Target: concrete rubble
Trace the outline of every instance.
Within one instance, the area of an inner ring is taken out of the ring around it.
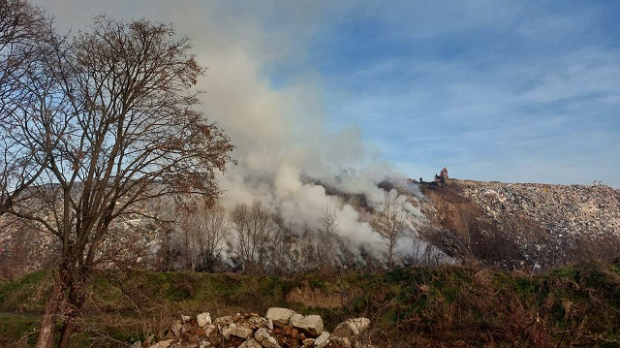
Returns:
[[[201,313],[194,318],[184,315],[172,323],[166,337],[159,342],[143,343],[136,343],[134,347],[163,348],[229,348],[282,348],[286,347],[299,348],[326,347],[336,348],[343,347],[369,348],[373,347],[362,339],[364,333],[369,331],[370,320],[366,318],[357,318],[348,320],[338,325],[332,334],[325,330],[322,318],[318,315],[301,315],[292,310],[284,308],[271,307],[263,317],[255,313],[236,314],[231,316],[224,316],[211,320],[210,313]]]

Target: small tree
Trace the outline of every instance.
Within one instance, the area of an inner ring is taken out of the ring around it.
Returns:
[[[337,233],[339,228],[337,215],[335,210],[331,210],[324,208],[323,212],[318,222],[319,226],[317,233],[319,244],[316,251],[321,264],[320,270],[323,272],[333,272],[338,268],[337,264],[338,256],[338,247],[337,243],[338,237]]]
[[[406,229],[405,222],[404,200],[395,189],[390,191],[385,191],[382,208],[379,213],[379,217],[374,224],[384,241],[385,253],[385,262],[388,269],[394,268],[395,260],[398,257],[397,246]]]
[[[19,109],[32,108],[32,112],[4,113],[5,168],[22,167],[26,157],[28,162],[30,178],[21,196],[28,199],[3,205],[10,214],[33,223],[41,230],[55,236],[61,245],[56,279],[41,326],[37,347],[49,347],[52,343],[54,324],[61,307],[62,326],[59,347],[67,347],[74,325],[86,298],[86,284],[92,271],[97,264],[99,252],[106,243],[111,224],[126,215],[139,215],[145,218],[155,218],[139,208],[139,203],[163,196],[193,194],[214,197],[220,194],[214,177],[230,160],[231,142],[216,125],[208,123],[195,108],[200,92],[191,90],[204,70],[189,52],[191,47],[187,39],[177,39],[171,26],[141,20],[125,23],[98,16],[89,32],[79,33],[71,42],[54,36],[39,45],[47,53],[41,61],[41,68],[27,71],[25,78],[33,83],[26,103]]]
[[[269,262],[270,250],[274,240],[278,233],[279,227],[273,219],[271,214],[264,208],[260,202],[256,201],[251,207],[244,204],[240,204],[235,207],[231,214],[231,220],[233,224],[237,239],[234,249],[235,254],[240,258],[244,271],[249,275],[257,275],[264,274],[266,270],[266,266]]]
[[[464,263],[470,263],[475,261],[472,245],[472,239],[475,219],[473,213],[473,208],[465,203],[461,203],[456,206],[457,217],[457,222],[460,228],[457,232],[456,239],[459,249],[461,258]]]
[[[176,229],[176,238],[180,245],[177,249],[181,250],[186,270],[195,271],[205,271],[209,272],[213,271],[219,259],[223,246],[224,237],[228,231],[228,225],[226,213],[222,206],[216,204],[211,206],[211,202],[200,197],[191,197],[191,199],[178,203],[176,211],[179,218],[178,222],[174,222],[171,228]]]
[[[440,249],[442,225],[446,216],[446,207],[441,197],[435,192],[432,191],[427,194],[428,204],[424,212],[427,218],[427,224],[421,229],[421,237],[423,237],[426,243],[426,247],[424,252],[424,256],[427,265],[439,265],[442,254]]]

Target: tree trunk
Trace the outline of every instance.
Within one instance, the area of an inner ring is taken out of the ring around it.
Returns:
[[[68,348],[69,346],[70,340],[75,328],[75,319],[78,318],[85,302],[86,296],[86,283],[91,270],[90,268],[82,267],[79,271],[74,273],[74,277],[67,278],[67,289],[69,290],[68,294],[67,303],[64,313],[60,339],[57,348]]]
[[[39,335],[37,341],[36,348],[51,348],[53,344],[55,320],[57,317],[60,310],[62,295],[63,284],[61,275],[57,274],[48,300],[46,304],[46,310],[41,322]]]
[[[66,317],[63,326],[61,330],[61,335],[60,340],[58,346],[58,348],[65,348],[69,347],[70,339],[72,334],[74,330],[74,315],[70,315]]]

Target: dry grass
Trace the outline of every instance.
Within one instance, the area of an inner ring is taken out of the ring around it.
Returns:
[[[539,348],[598,347],[615,347],[620,334],[617,324],[620,319],[620,268],[609,264],[583,264],[557,269],[546,276],[531,276],[525,273],[494,272],[488,269],[454,266],[431,268],[420,267],[395,270],[387,273],[349,275],[345,277],[307,276],[296,279],[269,277],[254,278],[231,274],[161,273],[136,272],[131,274],[111,273],[97,275],[93,280],[89,301],[80,324],[81,331],[76,336],[75,347],[122,347],[137,340],[165,338],[172,320],[179,318],[181,314],[193,316],[206,310],[216,317],[241,312],[264,313],[270,306],[285,306],[306,314],[321,314],[328,330],[333,330],[338,323],[352,317],[366,316],[372,320],[372,329],[360,339],[379,347],[535,347]],[[10,304],[3,303],[5,310],[31,309],[29,321],[17,314],[11,328],[16,333],[4,337],[0,344],[13,347],[27,347],[33,343],[29,330],[36,326],[36,306],[15,302],[22,297],[19,291],[32,292],[32,281],[20,285],[0,286],[0,295],[12,299]],[[287,303],[287,294],[306,283],[329,294],[346,288],[357,289],[341,308],[308,308],[299,303]]]

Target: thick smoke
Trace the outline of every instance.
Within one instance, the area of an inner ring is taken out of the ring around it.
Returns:
[[[374,151],[363,143],[359,129],[352,125],[336,130],[330,129],[328,117],[322,107],[318,76],[310,71],[300,73],[286,83],[275,88],[266,70],[270,66],[287,59],[305,59],[294,35],[312,35],[303,27],[293,27],[290,37],[274,36],[250,20],[242,27],[232,28],[225,15],[212,18],[213,22],[203,22],[200,26],[213,27],[204,31],[207,36],[199,36],[201,45],[198,59],[208,65],[209,69],[201,87],[207,91],[204,107],[209,118],[218,122],[231,137],[236,147],[233,155],[239,164],[230,167],[220,181],[223,190],[222,203],[229,211],[237,204],[258,201],[273,212],[279,212],[289,226],[314,228],[325,210],[334,211],[337,216],[340,236],[348,240],[354,252],[361,247],[372,250],[379,256],[381,236],[366,222],[361,221],[359,213],[350,205],[342,203],[338,197],[328,195],[325,188],[304,179],[311,178],[346,193],[364,194],[369,205],[378,209],[383,199],[383,190],[376,185],[387,176],[393,176],[391,166],[378,158]],[[213,39],[216,44],[208,44]]]
[[[373,150],[364,144],[359,129],[352,125],[335,130],[329,127],[329,119],[322,107],[319,76],[310,69],[299,69],[295,64],[307,61],[305,42],[313,35],[314,25],[322,14],[323,2],[300,4],[284,10],[289,14],[279,22],[288,30],[277,29],[278,35],[271,32],[256,18],[265,18],[275,5],[266,3],[259,6],[232,4],[228,2],[184,2],[183,7],[164,0],[132,4],[132,11],[126,11],[127,2],[112,1],[102,9],[102,2],[84,1],[79,4],[69,4],[61,0],[52,0],[42,5],[51,7],[60,25],[77,28],[84,26],[92,15],[106,12],[113,17],[127,20],[127,13],[141,13],[147,18],[174,24],[178,32],[191,38],[197,60],[208,68],[206,75],[199,83],[199,87],[206,92],[203,110],[209,120],[217,122],[231,138],[236,147],[233,156],[239,164],[229,166],[227,173],[219,179],[223,190],[222,203],[229,211],[238,203],[250,204],[257,200],[273,212],[279,212],[289,225],[314,227],[325,209],[336,212],[340,235],[349,240],[352,246],[370,248],[379,253],[380,237],[367,222],[362,222],[357,211],[334,196],[328,195],[324,187],[305,179],[311,178],[347,193],[364,194],[369,205],[380,208],[384,191],[375,185],[386,177],[394,176],[390,165],[380,160]],[[278,83],[272,81],[273,67],[286,62],[293,65],[297,74],[289,74],[287,81]],[[411,207],[411,214],[420,213]],[[331,11],[335,6],[330,1]]]

